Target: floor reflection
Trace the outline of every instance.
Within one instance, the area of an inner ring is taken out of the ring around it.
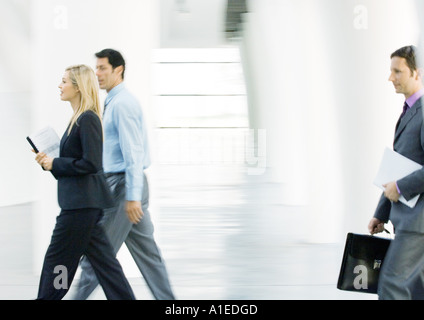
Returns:
[[[178,299],[210,299],[214,300],[229,299],[270,299],[275,300],[298,299],[376,299],[375,295],[341,292],[336,286],[343,250],[342,244],[313,244],[305,242],[302,225],[307,213],[305,207],[285,206],[278,198],[279,186],[269,182],[266,176],[253,176],[248,174],[245,163],[159,163],[153,165],[147,172],[151,188],[151,212],[156,228],[155,234],[168,268],[172,285]],[[0,208],[0,299],[33,299],[36,295],[39,279],[32,269],[32,238],[31,203]],[[134,263],[124,249],[118,255],[138,299],[153,299]],[[92,294],[92,299],[105,299],[100,288]],[[73,286],[78,284],[78,275]]]

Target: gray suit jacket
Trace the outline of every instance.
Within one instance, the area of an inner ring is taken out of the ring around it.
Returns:
[[[402,195],[408,200],[421,193],[421,195],[415,207],[411,208],[399,202],[393,203],[385,197],[383,192],[374,215],[377,218],[385,222],[389,220],[393,223],[395,230],[400,230],[418,232],[424,233],[424,167],[397,181],[397,183]],[[419,99],[398,122],[396,126],[394,142],[393,147],[395,151],[424,166],[424,133],[422,99]]]

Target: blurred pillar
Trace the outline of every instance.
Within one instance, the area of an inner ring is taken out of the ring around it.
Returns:
[[[307,177],[305,170],[307,160],[305,147],[306,132],[303,125],[307,111],[305,102],[302,98],[305,90],[302,84],[305,74],[304,64],[300,63],[305,56],[301,34],[301,23],[296,18],[300,4],[295,1],[248,1],[248,13],[244,15],[243,37],[241,45],[241,53],[248,93],[249,116],[251,129],[260,130],[266,130],[267,158],[267,170],[264,174],[270,177],[270,181],[279,183],[282,189],[280,194],[282,198],[282,202],[289,205],[306,205],[308,196],[306,183]]]
[[[416,11],[418,20],[419,20],[420,24],[420,31],[419,50],[419,57],[421,66],[424,66],[424,1],[420,0],[415,0],[417,9]]]
[[[245,21],[242,48],[247,81],[251,127],[267,130],[267,180],[281,186],[277,199],[284,205],[305,207],[307,214],[295,228],[300,228],[304,233],[304,240],[323,241],[334,241],[335,226],[339,223],[343,201],[339,148],[340,142],[334,97],[329,84],[331,80],[328,70],[329,61],[324,43],[326,39],[320,15],[320,8],[315,1],[269,1],[249,2],[249,13],[245,17]]]
[[[399,48],[417,41],[417,28],[416,9],[414,1],[403,1],[400,7],[398,1],[388,0],[383,2],[370,0],[364,1],[351,0],[347,1],[328,0],[321,2],[321,14],[325,27],[327,54],[331,62],[328,69],[331,73],[331,83],[337,113],[338,131],[341,141],[339,149],[342,171],[342,182],[339,188],[343,189],[344,199],[342,210],[339,214],[343,217],[343,224],[339,226],[339,236],[343,238],[348,231],[367,233],[367,225],[374,212],[381,191],[372,184],[385,146],[392,147],[395,124],[401,111],[404,97],[396,93],[388,79],[390,68],[390,54]]]
[[[273,0],[249,1],[243,29],[242,51],[247,81],[251,127],[265,129],[267,133],[267,157],[269,180],[281,184],[280,197],[283,204],[305,206],[307,213],[304,223],[299,227],[305,230],[305,240],[315,242],[334,242],[343,239],[347,231],[366,232],[366,226],[374,211],[380,192],[372,183],[384,148],[392,143],[394,126],[397,119],[401,97],[396,96],[388,80],[391,52],[400,47],[416,41],[416,30],[415,7],[413,1],[404,1],[401,8],[395,0],[380,1],[330,0],[315,1]]]
[[[123,0],[119,1],[109,0],[64,0],[59,3],[54,0],[31,0],[32,56],[26,56],[31,65],[33,95],[31,100],[32,120],[31,126],[33,130],[49,125],[55,128],[60,137],[65,130],[72,113],[69,103],[60,100],[58,87],[65,69],[70,65],[84,63],[95,69],[96,60],[94,54],[105,47],[120,50],[127,62],[126,79],[127,86],[139,99],[149,119],[150,93],[151,49],[157,45],[157,34],[151,30],[157,30],[157,2],[153,0]],[[51,175],[39,172],[36,178],[38,195],[34,211],[34,271],[37,275],[41,270],[42,261],[52,232],[56,217],[60,210],[57,204],[57,184]],[[105,97],[105,92],[101,91],[101,98]]]

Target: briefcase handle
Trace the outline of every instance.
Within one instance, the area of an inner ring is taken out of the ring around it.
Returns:
[[[386,233],[389,235],[390,235],[391,238],[394,239],[394,235],[392,235],[390,231],[385,228],[384,229],[381,233],[385,232]],[[372,236],[375,236],[375,234],[372,234]]]

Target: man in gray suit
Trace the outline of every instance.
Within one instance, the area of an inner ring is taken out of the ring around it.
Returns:
[[[116,254],[124,241],[156,300],[175,300],[171,287],[163,258],[153,236],[154,228],[149,211],[149,191],[148,184],[144,170],[150,166],[150,160],[146,127],[141,107],[137,100],[127,89],[124,82],[125,60],[118,51],[111,49],[105,49],[95,54],[97,58],[96,73],[100,87],[108,92],[105,102],[105,107],[103,117],[104,141],[103,146],[103,165],[107,182],[114,197],[114,207],[104,210],[104,216],[101,222]],[[80,265],[82,270],[81,277],[74,299],[86,299],[99,283],[88,260],[83,258]]]
[[[379,299],[424,299],[424,195],[424,167],[403,178],[385,185],[385,190],[381,197],[376,209],[375,213],[368,226],[369,232],[373,234],[383,231],[385,223],[390,220],[394,227],[396,235],[388,250],[380,275],[378,290]],[[391,56],[391,73],[389,79],[393,84],[397,93],[405,95],[405,101],[403,111],[396,125],[393,150],[424,166],[424,141],[423,104],[424,89],[422,79],[422,70],[417,65],[416,50],[415,46],[406,46],[395,51]],[[411,208],[398,201],[401,194],[407,201],[417,195],[421,195],[415,207]]]

